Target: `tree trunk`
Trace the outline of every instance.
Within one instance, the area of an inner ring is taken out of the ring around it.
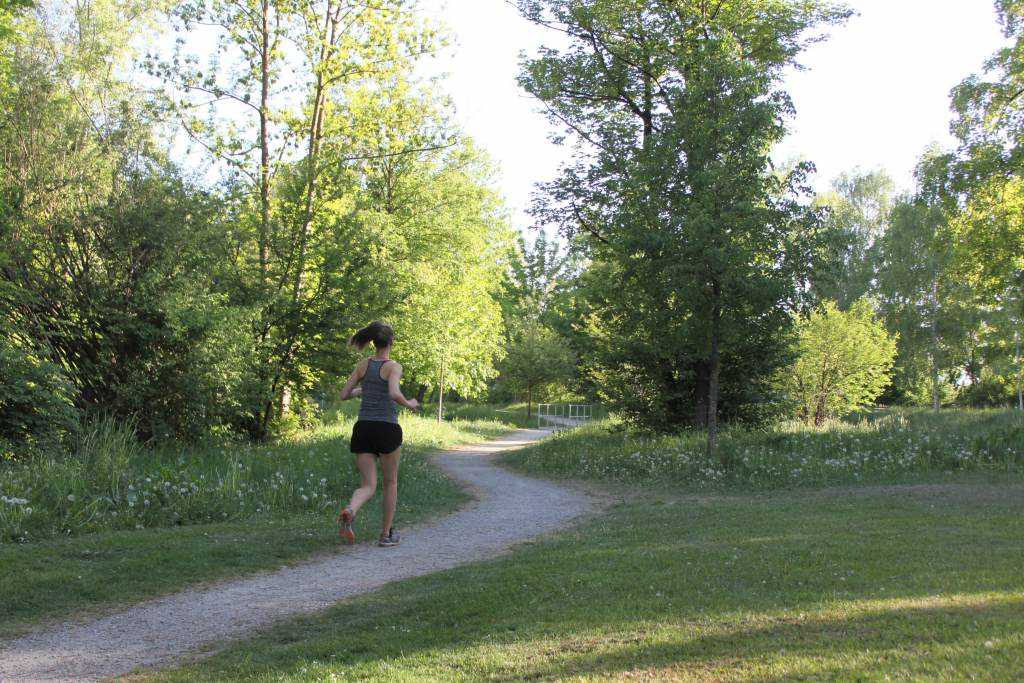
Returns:
[[[444,362],[442,361],[440,372],[440,380],[438,390],[437,422],[440,423],[443,418],[443,404],[444,392],[445,370]]]
[[[307,176],[305,192],[302,224],[297,238],[298,255],[296,261],[292,299],[293,303],[299,302],[303,285],[309,236],[312,226],[318,175],[318,162],[323,130],[327,93],[323,66],[330,57],[337,39],[337,20],[332,2],[328,2],[325,14],[324,41],[320,49],[319,63],[315,65],[316,75],[313,102],[307,146]]]
[[[714,302],[712,314],[711,347],[709,362],[708,410],[707,417],[708,423],[707,452],[709,458],[714,457],[717,451],[718,421],[718,409],[720,366],[721,305],[720,300],[721,291],[719,283],[714,283],[713,288]]]
[[[827,416],[825,408],[825,402],[820,400],[813,415],[813,424],[817,427],[821,427],[824,423]]]
[[[932,346],[931,351],[932,397],[932,404],[933,410],[939,411],[941,407],[941,400],[939,386],[939,361],[938,356],[939,352],[938,345],[939,340],[938,335],[938,308],[937,279],[933,279],[931,297],[932,295],[931,336],[931,342]]]
[[[292,397],[290,385],[286,383],[281,390],[278,403],[278,415],[284,416],[289,412],[291,403],[291,397]]]
[[[260,68],[261,90],[259,114],[260,126],[259,130],[260,142],[260,203],[261,217],[259,238],[260,287],[266,286],[268,263],[269,217],[269,166],[270,160],[268,118],[270,70],[269,9],[269,0],[261,0],[261,43]]]
[[[1021,364],[1022,359],[1021,352],[1021,335],[1019,327],[1015,332],[1015,360],[1017,367],[1017,388],[1018,410],[1024,411],[1024,369]]]
[[[418,387],[416,398],[418,403],[422,405],[425,399],[427,389],[426,385],[420,384]]]
[[[528,420],[532,415],[532,388],[528,385],[527,389],[528,409],[527,416]]]

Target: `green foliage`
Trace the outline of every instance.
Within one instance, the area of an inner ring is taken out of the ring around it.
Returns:
[[[356,360],[344,346],[351,331],[376,316],[396,323],[410,383],[437,386],[443,365],[446,385],[467,396],[483,390],[501,353],[502,323],[496,296],[511,235],[484,156],[447,124],[446,105],[415,80],[415,61],[440,39],[406,2],[176,3],[170,8],[178,41],[148,41],[151,50],[140,58],[132,48],[161,6],[92,0],[73,9],[18,16],[18,40],[3,41],[4,78],[0,93],[0,294],[34,359],[60,367],[74,387],[70,397],[79,409],[132,422],[141,437],[197,439],[232,432],[267,439],[273,430],[316,421],[313,399]],[[189,139],[207,153],[208,171],[188,178],[164,157],[176,132],[165,127],[168,113],[177,114]],[[164,81],[166,97],[157,95],[135,70],[139,65]],[[211,41],[192,41],[195,29],[210,33]]]
[[[589,339],[582,358],[593,385],[629,419],[655,429],[672,429],[685,424],[708,425],[711,446],[720,407],[727,418],[756,412],[769,397],[763,388],[786,355],[781,353],[791,318],[787,310],[798,297],[795,286],[817,223],[817,213],[801,203],[805,165],[782,178],[773,173],[768,152],[783,135],[792,104],[780,85],[782,70],[796,59],[814,28],[841,22],[849,12],[825,2],[722,3],[713,9],[705,3],[608,0],[583,5],[565,0],[523,0],[518,7],[534,22],[561,27],[571,37],[565,49],[548,48],[524,63],[520,81],[526,90],[544,102],[553,119],[579,147],[574,161],[550,184],[535,210],[541,220],[555,225],[590,258],[580,313]]]
[[[7,330],[0,327],[0,393],[0,468],[6,460],[21,458],[35,453],[53,451],[64,447],[77,428],[77,417],[73,405],[73,386],[64,373],[55,365],[31,350],[19,346]]]
[[[879,242],[875,295],[888,329],[899,336],[896,379],[889,398],[938,407],[949,401],[953,386],[971,353],[972,332],[978,328],[979,311],[976,290],[962,272],[963,262],[958,250],[953,227],[955,208],[949,188],[950,158],[932,149],[923,159],[917,171],[918,189],[914,196],[898,198],[889,217],[889,229]]]
[[[817,203],[828,209],[823,242],[825,254],[821,256],[822,264],[813,280],[814,294],[819,301],[833,300],[844,311],[870,291],[877,267],[879,241],[885,235],[895,186],[891,178],[883,171],[878,171],[844,173],[834,180],[832,192],[818,197]]]
[[[565,251],[559,241],[549,239],[545,231],[539,231],[531,245],[521,236],[510,256],[500,297],[504,322],[507,357],[499,366],[499,376],[490,389],[491,400],[512,401],[527,399],[527,411],[531,413],[533,401],[565,396],[580,388],[577,351],[585,342],[585,336],[576,323],[576,313],[572,308],[579,283],[577,255]]]
[[[798,417],[810,423],[821,425],[829,418],[842,417],[872,404],[890,383],[890,372],[896,356],[896,341],[876,318],[870,303],[862,299],[854,304],[849,311],[840,311],[833,302],[826,302],[822,308],[798,323],[798,357],[794,365],[783,373],[782,383],[787,394],[795,404]]]
[[[147,14],[130,5],[99,2],[53,18],[53,24],[25,16],[11,77],[15,87],[4,109],[0,140],[5,162],[0,166],[0,186],[6,209],[0,228],[4,238],[0,282],[13,322],[38,356],[60,367],[74,386],[72,397],[77,407],[136,421],[140,435],[193,437],[238,421],[242,369],[250,358],[238,342],[252,325],[244,310],[233,307],[218,290],[233,254],[232,234],[220,224],[222,206],[219,200],[186,179],[154,149],[152,112],[139,90],[119,76],[132,55],[127,47]]]
[[[359,484],[355,467],[339,466],[339,457],[345,457],[353,416],[342,415],[323,428],[297,434],[274,445],[227,444],[186,449],[172,443],[142,449],[134,438],[133,429],[104,416],[93,420],[83,429],[75,448],[76,457],[42,456],[0,467],[0,542],[31,542],[59,535],[79,535],[114,529],[130,530],[306,513],[329,515],[337,511],[340,501]],[[407,440],[403,462],[403,496],[412,507],[426,505],[437,492],[450,490],[453,485],[423,457],[426,452],[451,445],[504,435],[512,426],[488,420],[437,423],[424,417],[404,416],[403,425]]]
[[[9,39],[13,33],[12,25],[16,16],[21,12],[33,6],[32,0],[0,0],[0,42]],[[0,60],[0,85],[2,84],[4,64]]]
[[[498,298],[505,261],[499,256],[508,250],[512,236],[498,196],[490,185],[491,167],[483,155],[473,147],[459,145],[446,153],[408,163],[396,180],[403,192],[400,202],[386,220],[395,222],[394,239],[404,245],[392,255],[397,263],[390,267],[394,294],[383,314],[400,332],[400,351],[396,352],[406,370],[407,381],[430,390],[454,390],[466,398],[480,395],[496,373],[495,364],[503,354],[504,323]]]
[[[575,356],[559,335],[536,320],[527,320],[522,324],[508,350],[508,354],[501,367],[502,377],[508,389],[520,395],[525,394],[527,402],[527,417],[531,414],[533,402],[547,399],[550,389],[568,384],[574,375],[576,362]]]
[[[923,477],[942,478],[953,472],[1011,473],[1014,478],[1024,474],[1024,417],[1013,411],[947,410],[939,412],[919,410],[881,412],[846,422],[830,421],[818,428],[801,421],[782,422],[765,430],[731,426],[722,432],[718,457],[709,458],[698,432],[659,436],[625,430],[613,422],[601,422],[558,434],[540,444],[508,456],[508,462],[533,474],[599,481],[660,484],[691,490],[749,489],[755,490],[919,480]]]
[[[960,275],[979,293],[978,306],[985,320],[981,330],[976,336],[969,373],[976,381],[978,357],[998,365],[1013,357],[1018,398],[1024,408],[1024,362],[1016,348],[1009,355],[1006,350],[1017,346],[1024,324],[1024,227],[1020,217],[1024,182],[1024,101],[1021,97],[1024,68],[1024,7],[1019,0],[996,0],[996,7],[1007,43],[988,60],[982,73],[969,76],[953,92],[953,108],[957,115],[952,128],[960,143],[954,157],[952,184],[958,208],[953,231],[956,236]]]
[[[511,334],[517,325],[529,320],[538,319],[549,325],[558,325],[564,299],[573,286],[576,266],[573,254],[564,253],[560,242],[549,238],[545,231],[540,231],[536,236],[532,245],[528,245],[524,237],[520,236],[510,259],[501,300],[507,330]]]
[[[1009,406],[1016,402],[1016,396],[1015,377],[1000,376],[992,368],[986,367],[976,381],[964,388],[957,397],[957,402],[962,405],[980,408],[997,408]]]
[[[191,54],[194,44],[182,40],[171,55],[150,55],[147,63],[175,92],[174,106],[191,135],[203,144],[231,183],[239,217],[238,251],[245,256],[231,269],[231,301],[254,310],[248,432],[264,437],[273,424],[284,424],[316,390],[348,370],[355,357],[344,348],[350,332],[374,318],[389,320],[399,333],[396,357],[404,363],[406,381],[425,390],[442,386],[470,396],[483,390],[500,353],[501,321],[495,298],[508,229],[484,156],[449,126],[444,104],[415,78],[417,60],[440,44],[440,37],[409,4],[399,0],[372,3],[311,1],[294,3],[182,3],[173,10],[178,32],[186,36],[196,23],[215,26],[221,49],[205,54]]]

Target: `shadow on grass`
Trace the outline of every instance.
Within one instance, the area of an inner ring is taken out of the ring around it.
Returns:
[[[512,556],[403,582],[335,607],[325,614],[289,622],[195,667],[168,674],[169,679],[309,678],[336,674],[344,678],[494,678],[499,680],[640,674],[658,677],[722,678],[744,672],[758,678],[839,678],[891,671],[928,675],[949,665],[982,674],[994,665],[1002,675],[1021,668],[1020,634],[1024,632],[1024,580],[1019,571],[1024,542],[1023,503],[1018,499],[995,504],[940,496],[926,500],[894,500],[887,496],[838,501],[816,497],[713,501],[686,507],[655,502],[626,504],[579,530],[523,547]],[[1016,637],[1017,651],[985,647],[985,641],[1008,642]]]
[[[885,668],[906,669],[922,674],[943,666],[920,658],[925,652],[967,648],[990,666],[995,655],[1011,659],[1017,670],[1024,669],[1019,647],[996,651],[985,646],[993,631],[1003,630],[1008,635],[1019,635],[1024,607],[1024,595],[1015,598],[957,606],[903,607],[844,616],[832,612],[804,617],[751,615],[752,624],[742,623],[715,633],[702,633],[700,627],[683,624],[671,629],[660,642],[605,643],[599,636],[589,644],[572,641],[570,650],[548,662],[519,668],[498,680],[546,679],[566,675],[612,675],[638,671],[670,671],[677,675],[719,677],[746,671],[761,680],[791,680],[796,675],[830,679],[863,673],[866,665],[885,663]],[[970,635],[957,626],[971,624]],[[772,668],[783,672],[766,675]]]

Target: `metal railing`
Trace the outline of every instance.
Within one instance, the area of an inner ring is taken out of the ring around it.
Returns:
[[[558,430],[577,427],[593,419],[593,404],[537,404],[537,424],[539,429],[545,429]]]

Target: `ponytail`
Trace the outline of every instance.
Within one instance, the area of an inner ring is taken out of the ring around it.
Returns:
[[[361,329],[354,334],[349,341],[349,345],[362,350],[372,342],[377,350],[386,348],[392,345],[394,334],[393,329],[384,322],[376,321]]]

